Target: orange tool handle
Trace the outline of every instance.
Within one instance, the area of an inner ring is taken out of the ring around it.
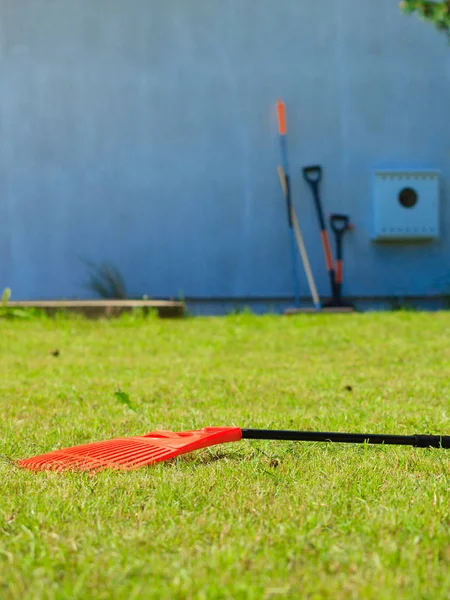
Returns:
[[[282,135],[286,135],[287,133],[287,128],[286,111],[284,102],[282,100],[278,100],[277,103],[277,110],[278,124],[279,134]]]

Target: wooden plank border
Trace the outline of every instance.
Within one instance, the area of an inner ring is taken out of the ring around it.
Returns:
[[[185,306],[183,302],[176,301],[156,300],[40,300],[38,301],[8,301],[6,306],[12,308],[33,308],[45,311],[48,314],[54,314],[61,311],[76,312],[90,318],[113,317],[138,308],[143,309],[144,315],[152,309],[156,310],[160,318],[181,318],[185,316]]]

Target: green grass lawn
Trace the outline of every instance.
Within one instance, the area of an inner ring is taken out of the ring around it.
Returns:
[[[256,599],[282,598],[333,599],[449,599],[450,593],[450,451],[405,447],[257,441],[244,441],[210,448],[130,473],[103,472],[93,477],[83,474],[36,474],[18,469],[6,460],[0,462],[0,599]],[[79,443],[164,429],[177,431],[214,425],[375,433],[450,433],[450,313],[397,312],[388,314],[306,315],[293,318],[248,315],[168,321],[127,317],[112,321],[90,322],[77,318],[0,321],[0,455],[16,459]]]

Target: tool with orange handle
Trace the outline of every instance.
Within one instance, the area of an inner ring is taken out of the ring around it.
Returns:
[[[327,230],[320,197],[320,184],[322,177],[322,168],[318,165],[303,167],[303,175],[306,182],[310,185],[313,195],[314,202],[319,223],[321,239],[326,265],[330,281],[331,293],[331,299],[328,303],[324,304],[324,308],[339,307],[345,307],[354,308],[352,304],[343,301],[342,297],[343,267],[342,244],[343,233],[353,228],[347,215],[336,214],[330,215],[330,223],[335,236],[336,242],[337,256],[336,267],[334,264],[328,232]]]
[[[289,167],[287,155],[287,124],[285,104],[282,100],[278,100],[276,106],[281,153],[282,168],[284,173],[284,184],[287,209],[287,214],[290,236],[293,284],[294,284],[294,302],[298,307],[300,304],[300,283],[298,273],[298,260],[296,250],[296,240],[292,217],[292,205],[290,179]]]
[[[343,256],[342,243],[345,232],[354,229],[354,226],[350,223],[350,219],[347,215],[334,213],[329,216],[330,224],[335,236],[336,244],[336,257],[335,280],[335,295],[332,301],[332,306],[340,306],[352,307],[354,306],[350,303],[343,301],[342,296],[343,270]]]
[[[303,174],[304,178],[310,185],[312,192],[317,215],[319,221],[321,240],[327,269],[330,281],[332,299],[335,297],[335,273],[329,238],[322,207],[320,196],[319,188],[322,177],[322,170],[321,166],[311,166],[303,168]]]
[[[207,427],[203,429],[182,432],[156,431],[144,435],[90,443],[63,449],[54,450],[48,453],[17,461],[16,465],[21,468],[33,471],[52,471],[60,473],[64,471],[78,471],[87,472],[92,475],[101,470],[110,469],[129,471],[155,463],[169,460],[186,453],[224,443],[239,441],[243,439],[344,443],[386,444],[419,447],[450,448],[450,436],[430,435],[413,435],[367,434],[251,429],[243,429],[236,427]]]

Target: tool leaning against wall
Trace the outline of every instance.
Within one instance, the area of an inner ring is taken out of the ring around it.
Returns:
[[[320,183],[322,179],[322,167],[319,165],[308,166],[303,168],[303,176],[306,182],[310,185],[316,210],[320,230],[320,234],[325,261],[330,281],[331,295],[330,301],[324,304],[324,308],[355,310],[354,305],[342,298],[343,271],[343,237],[346,232],[354,229],[354,225],[350,221],[349,215],[333,213],[329,217],[331,228],[335,236],[336,244],[336,266],[334,263],[327,229],[324,216],[320,194]]]
[[[314,306],[317,311],[321,311],[321,305],[306,249],[301,231],[292,201],[291,195],[290,178],[288,166],[286,142],[287,128],[286,110],[284,102],[279,99],[276,104],[281,150],[282,165],[278,165],[277,169],[282,189],[286,200],[288,217],[288,222],[291,240],[292,264],[294,283],[295,299],[298,307],[300,303],[300,285],[298,277],[298,267],[295,243],[297,242],[298,247],[302,260]]]

